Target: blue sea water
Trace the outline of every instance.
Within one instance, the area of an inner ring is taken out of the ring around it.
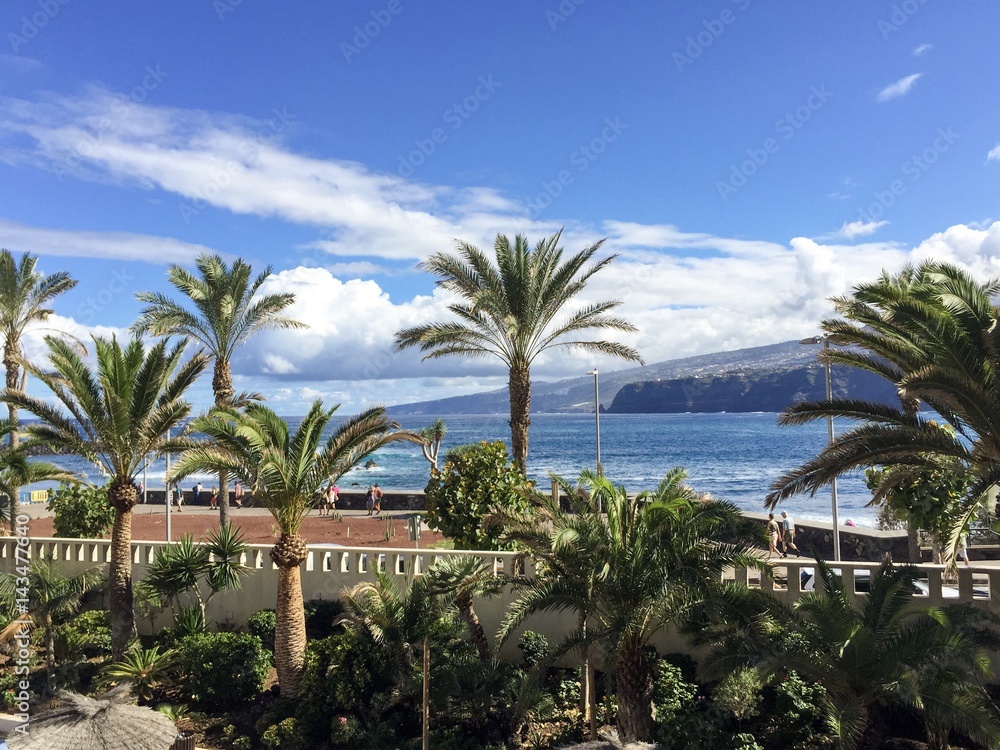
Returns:
[[[816,455],[827,442],[826,422],[796,427],[778,427],[774,413],[723,413],[719,414],[601,415],[601,459],[609,479],[633,492],[653,488],[671,467],[685,467],[693,489],[732,501],[745,510],[762,512],[764,499],[773,480]],[[596,459],[594,415],[536,414],[532,416],[528,463],[529,475],[547,489],[550,485],[549,473],[573,480],[583,468],[594,468]],[[343,489],[363,488],[376,481],[388,492],[390,508],[392,490],[424,489],[430,469],[418,446],[399,443],[372,454],[378,468],[352,471],[339,482]],[[440,456],[454,446],[484,440],[510,440],[506,415],[455,415],[443,417],[449,429]],[[860,476],[848,476],[839,481],[840,521],[850,518],[860,525],[874,525],[875,512],[865,506],[871,497]],[[826,489],[815,497],[797,496],[781,505],[795,518],[829,520],[831,516],[831,495]],[[430,425],[436,417],[423,415],[398,418],[404,428],[416,430]],[[147,482],[150,488],[163,486],[164,467],[162,460],[148,467]],[[74,470],[93,475],[95,469],[78,458],[60,458]],[[212,485],[211,476],[201,479],[206,488]],[[298,420],[288,420],[294,428]]]

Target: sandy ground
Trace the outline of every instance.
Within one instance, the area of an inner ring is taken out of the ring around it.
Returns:
[[[347,546],[373,546],[403,548],[414,548],[416,544],[408,539],[407,520],[411,514],[389,511],[380,516],[367,516],[364,511],[345,511],[338,517],[319,516],[313,509],[303,521],[301,532],[308,543],[332,543]],[[240,509],[232,508],[230,517],[234,525],[239,527],[248,543],[271,544],[277,540],[277,525],[268,511],[260,508]],[[208,508],[186,506],[180,514],[173,508],[171,514],[171,536],[175,541],[183,534],[190,534],[199,539],[218,526],[219,513]],[[165,508],[161,505],[140,505],[135,508],[132,526],[133,540],[166,540]],[[35,537],[53,537],[53,521],[41,505],[25,506],[32,519],[29,524],[29,535]],[[424,527],[422,531],[419,547],[428,547],[443,540],[442,536]],[[385,538],[388,523],[390,539]]]

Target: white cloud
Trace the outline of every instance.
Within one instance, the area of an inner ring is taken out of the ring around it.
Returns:
[[[189,222],[207,209],[269,217],[317,228],[330,235],[315,246],[325,254],[354,257],[362,256],[415,261],[450,245],[458,236],[475,243],[490,243],[497,229],[519,226],[541,235],[553,228],[548,224],[527,219],[527,208],[486,187],[460,189],[410,182],[392,174],[377,173],[355,162],[300,155],[283,146],[282,139],[296,128],[294,114],[280,109],[267,121],[225,114],[145,105],[126,100],[104,89],[91,86],[82,97],[48,96],[42,101],[0,98],[0,133],[10,145],[0,145],[0,158],[8,163],[32,166],[85,180],[117,183],[164,191],[177,197],[178,217]]]
[[[1000,144],[999,144],[989,151],[987,157],[990,160],[1000,160]]]
[[[0,220],[0,245],[16,253],[27,252],[35,255],[92,258],[98,258],[159,264],[192,262],[200,253],[214,251],[206,246],[184,242],[173,238],[125,232],[102,232],[37,228]]]
[[[885,87],[878,93],[876,98],[878,102],[884,102],[904,96],[909,92],[917,81],[923,74],[919,73],[904,77]]]
[[[889,221],[871,221],[867,222],[861,221],[856,221],[852,222],[847,222],[838,230],[837,235],[842,238],[848,240],[853,240],[859,237],[867,236],[872,234],[882,227],[888,225]]]
[[[928,43],[922,43],[912,50],[912,54],[918,57],[922,56],[933,48],[933,45]]]

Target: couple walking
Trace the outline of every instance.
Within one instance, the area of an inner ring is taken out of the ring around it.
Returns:
[[[784,510],[781,514],[781,521],[776,520],[773,513],[769,513],[767,527],[769,543],[768,560],[775,554],[782,558],[786,558],[789,549],[794,550],[797,556],[799,551],[795,543],[795,526],[793,520]]]
[[[366,501],[367,515],[381,514],[381,502],[384,495],[377,482],[373,486],[369,487],[366,493]]]

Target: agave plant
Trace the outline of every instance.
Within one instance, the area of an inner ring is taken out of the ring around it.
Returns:
[[[173,678],[171,672],[174,656],[174,650],[161,651],[157,645],[150,649],[136,647],[128,651],[123,659],[108,666],[102,673],[102,681],[106,686],[122,682],[130,682],[135,697],[142,703],[148,703],[152,700],[155,689],[171,684]]]

